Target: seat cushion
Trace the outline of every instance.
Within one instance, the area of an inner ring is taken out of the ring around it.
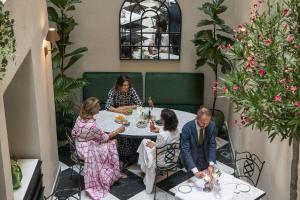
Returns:
[[[96,97],[100,100],[101,104],[101,108],[104,109],[104,105],[105,105],[109,90],[114,86],[117,80],[120,75],[127,75],[131,80],[133,88],[136,90],[141,99],[143,98],[143,82],[142,73],[128,72],[85,72],[82,77],[88,81],[87,87],[86,85],[83,89],[83,100],[84,100],[92,96]]]
[[[150,95],[154,102],[156,107],[164,107],[196,113],[199,106],[203,104],[204,88],[204,75],[201,73],[168,73],[153,72],[145,74],[145,96],[146,100]]]

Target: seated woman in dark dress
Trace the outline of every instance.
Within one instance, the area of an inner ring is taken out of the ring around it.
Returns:
[[[133,88],[130,80],[128,76],[120,76],[118,79],[116,84],[109,92],[105,108],[110,111],[124,114],[128,114],[128,109],[134,109],[138,106],[142,106],[143,104],[141,99],[138,95],[134,88]]]
[[[139,106],[143,106],[143,102],[135,90],[132,86],[131,81],[128,76],[124,75],[119,77],[117,81],[115,86],[109,91],[107,100],[105,108],[109,111],[123,114],[127,115],[129,109],[134,109]],[[118,137],[118,149],[120,160],[127,164],[126,165],[130,164],[136,160],[138,156],[137,151],[138,146],[140,145],[141,139],[134,139],[122,138]],[[149,107],[153,107],[153,101],[149,97],[148,103]]]

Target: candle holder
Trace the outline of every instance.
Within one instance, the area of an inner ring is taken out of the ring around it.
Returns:
[[[208,176],[205,176],[204,178],[204,182],[205,182],[203,191],[206,192],[211,192],[213,188],[213,186],[212,177]]]

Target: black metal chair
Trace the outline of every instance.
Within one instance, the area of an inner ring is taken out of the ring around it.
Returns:
[[[265,161],[261,161],[257,155],[256,154],[252,154],[249,152],[237,152],[236,150],[235,155],[235,176],[238,178],[244,179],[251,184],[256,187],[258,183],[259,179],[265,163]]]
[[[154,184],[154,200],[156,199],[156,192],[157,176],[165,172],[167,173],[167,179],[168,177],[168,173],[171,171],[177,171],[178,165],[178,159],[180,152],[180,143],[171,143],[159,148],[156,148],[156,172]],[[159,164],[157,159],[161,157],[161,155],[163,156],[164,160],[164,165],[161,165]]]
[[[67,200],[72,199],[81,200],[81,193],[82,189],[80,185],[78,187],[68,188],[59,189],[58,186],[59,186],[61,181],[68,177],[65,177],[70,175],[66,174],[68,175],[62,175],[61,170],[60,170],[58,175],[56,183],[54,187],[53,193],[49,196],[48,197],[44,197],[45,200]]]
[[[75,166],[78,170],[80,175],[81,174],[82,174],[83,169],[84,165],[84,161],[80,160],[80,159],[77,152],[75,144],[73,140],[69,134],[67,132],[66,134],[66,138],[67,136],[68,143],[70,154],[70,159],[76,164],[71,166],[72,170],[71,178],[73,175],[74,168]]]

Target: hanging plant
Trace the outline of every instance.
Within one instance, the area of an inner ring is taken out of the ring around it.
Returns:
[[[16,43],[13,26],[14,22],[14,20],[10,18],[10,12],[8,11],[4,11],[3,9],[4,5],[1,1],[0,4],[0,63],[1,61],[0,68],[0,81],[2,80],[5,74],[6,70],[6,68],[10,59],[14,59],[16,50]]]

